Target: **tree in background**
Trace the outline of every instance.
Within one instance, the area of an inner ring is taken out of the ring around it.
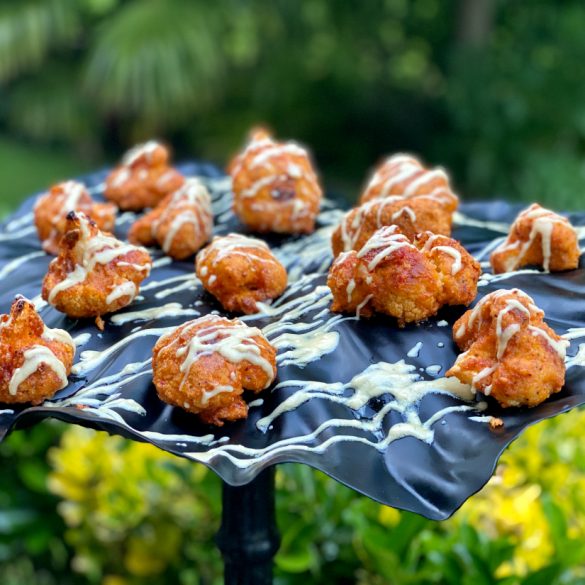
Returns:
[[[454,172],[455,182],[465,197],[505,195],[530,201],[537,199],[562,207],[578,206],[585,179],[583,162],[585,119],[585,88],[576,74],[585,55],[585,5],[579,0],[566,0],[561,7],[551,0],[535,0],[529,4],[499,0],[372,0],[360,3],[328,0],[295,3],[284,0],[215,0],[26,0],[16,3],[0,2],[0,80],[4,97],[0,114],[0,129],[40,144],[65,144],[94,162],[114,158],[131,143],[156,134],[170,140],[180,155],[194,155],[222,162],[241,142],[248,127],[260,121],[270,124],[279,135],[299,138],[311,145],[329,185],[345,187],[352,200],[366,172],[383,154],[398,150],[416,151],[433,164],[443,163]]]

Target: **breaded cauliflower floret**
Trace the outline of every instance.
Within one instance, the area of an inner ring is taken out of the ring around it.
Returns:
[[[144,248],[121,242],[110,234],[101,232],[93,221],[89,220],[85,215],[72,212],[67,217],[66,232],[61,241],[59,255],[50,263],[48,272],[43,282],[42,297],[58,310],[73,318],[96,317],[116,311],[131,303],[139,292],[139,285],[148,276],[152,263],[150,256]]]
[[[296,234],[311,233],[314,229],[316,217],[319,211],[322,193],[319,183],[306,149],[293,142],[280,143],[273,140],[265,130],[257,130],[253,134],[245,150],[232,161],[228,168],[233,180],[234,210],[243,223],[253,230],[259,232],[291,233]]]
[[[43,249],[48,253],[54,255],[58,254],[58,244],[65,230],[67,214],[72,211],[82,212],[95,221],[99,228],[108,231],[114,228],[117,207],[110,203],[95,203],[83,184],[75,181],[67,181],[53,186],[49,191],[38,198],[34,208],[34,220]]]
[[[465,249],[459,242],[449,237],[432,233],[428,231],[417,235],[414,241],[414,245],[433,263],[441,281],[441,303],[452,305],[470,305],[477,295],[477,284],[481,271],[480,265]]]
[[[106,179],[105,192],[105,197],[117,205],[120,209],[125,210],[139,211],[145,208],[153,208],[160,203],[165,196],[177,190],[184,183],[184,177],[175,169],[169,165],[169,153],[166,147],[155,141],[151,140],[143,144],[139,144],[128,151],[122,159],[121,165],[114,169]]]
[[[206,188],[198,179],[190,178],[176,191],[166,196],[164,200],[154,209],[139,219],[131,226],[128,236],[130,242],[147,246],[160,245],[164,252],[175,259],[184,259],[194,254],[210,239],[213,226],[213,220],[210,197]]]
[[[369,181],[362,194],[360,200],[361,204],[376,199],[384,198],[390,196],[398,196],[408,200],[414,197],[423,197],[442,207],[451,214],[458,208],[458,198],[452,191],[447,173],[442,168],[426,169],[419,160],[411,155],[403,154],[396,154],[388,158],[380,164]]]
[[[520,289],[495,291],[482,298],[473,309],[468,311],[453,325],[453,339],[463,351],[446,375],[456,377],[463,383],[470,384],[475,390],[492,397],[504,407],[523,406],[536,406],[561,389],[565,378],[565,354],[568,343],[556,334],[544,321],[544,313],[534,303],[533,299]]]
[[[47,328],[32,303],[22,296],[17,296],[12,304],[10,314],[0,316],[0,402],[9,403],[26,403],[39,404],[51,397],[59,390],[67,386],[75,352],[75,345],[70,335],[64,330]]]
[[[245,389],[257,393],[268,387],[276,377],[276,351],[265,338],[259,329],[250,327],[238,320],[231,320],[218,316],[208,315],[186,323],[160,338],[153,349],[153,379],[158,395],[163,401],[198,415],[206,423],[222,426],[225,422],[247,418],[248,408],[241,395]]]
[[[444,305],[468,305],[475,298],[480,270],[478,262],[457,242],[448,237],[427,233],[419,235],[413,243],[393,225],[377,230],[359,251],[352,250],[339,255],[331,267],[327,283],[333,294],[332,311],[358,314],[362,316],[369,316],[376,312],[387,314],[396,318],[401,327],[406,323],[423,320],[435,314]]]
[[[232,233],[222,237],[215,237],[212,242],[196,256],[196,273],[206,290],[216,298],[226,311],[250,314],[258,311],[257,302],[275,299],[283,293],[287,284],[287,274],[285,269],[262,240]]]
[[[416,234],[426,231],[449,236],[451,232],[453,212],[458,208],[458,197],[452,192],[447,174],[441,169],[426,170],[417,159],[410,155],[400,154],[390,157],[381,164],[373,175],[360,198],[360,205],[347,212],[332,236],[332,245],[334,257],[348,250],[359,250],[367,242],[374,232],[384,226],[397,225],[403,234],[412,240]]]
[[[403,234],[412,239],[419,233],[427,230],[437,234],[449,235],[451,231],[452,213],[442,206],[430,199],[418,197],[407,199],[396,196],[390,196],[383,199],[375,199],[347,212],[341,222],[332,235],[332,249],[335,257],[342,252],[352,250],[359,251],[375,232],[382,227],[392,225],[398,226]]]
[[[580,254],[578,238],[574,228],[567,219],[537,204],[533,204],[520,213],[512,225],[506,241],[492,252],[490,260],[494,273],[510,272],[529,265],[541,266],[545,271],[558,272],[578,268]]]

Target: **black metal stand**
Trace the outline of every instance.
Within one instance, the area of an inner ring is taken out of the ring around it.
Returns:
[[[235,487],[223,483],[223,498],[222,523],[217,536],[217,542],[224,558],[225,570],[224,585],[272,585],[273,558],[279,547],[280,541],[275,518],[275,487],[274,482],[275,468],[271,467],[263,472],[255,479],[247,485]]]

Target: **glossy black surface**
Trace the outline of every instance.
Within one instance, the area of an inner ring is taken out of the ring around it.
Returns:
[[[30,423],[49,416],[150,442],[167,451],[196,460],[210,447],[168,435],[199,437],[212,433],[217,445],[243,445],[268,451],[260,460],[243,454],[217,455],[206,463],[232,486],[250,482],[261,470],[280,462],[301,462],[319,469],[361,493],[390,506],[417,512],[433,519],[444,519],[487,482],[503,449],[529,425],[565,411],[585,402],[585,371],[579,367],[568,369],[566,389],[537,408],[502,411],[490,401],[487,413],[504,419],[504,427],[492,432],[486,424],[469,419],[478,413],[452,412],[434,425],[435,436],[431,445],[411,437],[398,440],[381,452],[365,444],[351,441],[334,443],[323,452],[273,447],[276,442],[307,434],[332,417],[352,419],[371,416],[385,403],[385,397],[373,400],[357,414],[342,405],[316,398],[277,419],[265,434],[254,424],[296,389],[291,387],[263,393],[264,404],[250,409],[249,419],[216,429],[201,424],[197,418],[159,402],[148,372],[80,408],[62,401],[106,376],[119,373],[125,364],[147,360],[158,335],[135,338],[83,377],[70,376],[70,385],[47,406],[7,408],[0,413],[0,437],[17,425]],[[421,369],[422,378],[433,379],[424,369],[431,364],[442,366],[438,376],[443,375],[458,353],[451,339],[451,325],[464,311],[463,307],[446,309],[429,322],[398,329],[393,320],[379,317],[368,321],[345,321],[334,328],[341,333],[338,349],[303,368],[291,366],[280,367],[278,380],[314,380],[324,382],[346,382],[375,361],[395,362],[403,359]],[[29,232],[30,220],[15,224],[13,220],[29,213],[36,198],[30,198],[0,231],[0,312],[7,312],[16,292],[31,298],[37,296],[50,258],[42,254],[35,232]],[[518,274],[506,280],[481,287],[478,298],[495,289],[519,287],[531,295],[546,313],[548,322],[559,334],[571,327],[585,327],[585,272],[582,258],[580,269],[564,274]],[[106,330],[100,337],[93,323],[70,320],[49,306],[40,310],[47,326],[67,329],[74,336],[88,331],[92,338],[80,351],[106,349],[135,330],[155,329],[177,325],[193,317],[167,318],[115,326],[106,321]],[[162,300],[155,298],[156,288],[143,292],[144,297],[123,311],[134,311],[174,301],[205,314],[220,307],[200,289],[180,291]],[[463,205],[461,211],[470,218],[510,223],[519,209],[501,202]],[[453,234],[474,254],[503,233],[480,227],[456,226]],[[379,441],[393,424],[402,420],[398,413],[386,415],[382,430],[373,437],[359,429],[327,429],[308,445],[314,448],[340,432]],[[418,408],[423,421],[444,406],[461,404],[457,399],[443,395],[426,396]],[[173,263],[155,270],[147,282],[193,272],[193,261]],[[185,174],[221,178],[221,173],[211,166],[190,163],[179,166]],[[242,230],[229,212],[224,212],[217,233]],[[146,410],[144,415],[117,408],[115,399],[132,399]],[[227,202],[226,196],[212,187],[216,214]],[[25,254],[31,254],[27,262],[11,272],[8,263]],[[102,172],[83,178],[89,186],[97,186],[106,174]],[[408,358],[405,354],[419,341],[424,342],[418,358]],[[130,222],[119,224],[116,234],[123,238]],[[571,217],[576,225],[585,225],[585,213]],[[575,355],[580,340],[575,340],[567,353]],[[315,271],[319,263],[308,264],[304,272]],[[257,320],[249,323],[263,327],[268,320]],[[160,433],[165,436],[144,436],[144,431]],[[450,326],[438,327],[439,320],[447,320]],[[313,283],[323,284],[326,277],[321,275]],[[276,247],[283,239],[269,241]]]

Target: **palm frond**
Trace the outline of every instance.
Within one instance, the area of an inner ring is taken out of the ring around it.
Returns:
[[[90,110],[89,105],[77,87],[78,72],[76,68],[63,64],[50,63],[44,67],[43,72],[14,84],[7,105],[7,123],[17,134],[42,142],[58,142],[81,145],[92,141],[92,137],[96,133],[95,117]]]
[[[69,43],[74,39],[79,29],[79,15],[72,0],[26,0],[17,2],[12,2],[8,5],[0,6],[0,83],[9,80],[22,73],[38,67],[52,48]]]
[[[84,86],[90,96],[95,96],[96,107],[104,113],[134,120],[147,133],[163,128],[176,126],[198,107],[208,103],[215,94],[225,70],[226,60],[212,14],[203,3],[178,0],[153,0],[128,4],[104,22],[96,41],[91,47],[85,72]]]

